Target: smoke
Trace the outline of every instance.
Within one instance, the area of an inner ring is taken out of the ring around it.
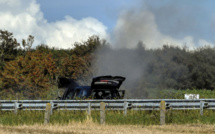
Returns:
[[[150,60],[150,58],[144,59],[143,56],[145,55],[146,51],[145,51],[142,43],[139,43],[139,48],[137,49],[128,49],[124,48],[120,49],[113,49],[109,47],[105,47],[98,50],[97,53],[97,59],[95,60],[94,67],[95,71],[94,76],[110,75],[115,76],[122,76],[126,77],[126,81],[122,84],[122,88],[126,89],[127,91],[126,95],[131,94],[128,92],[134,92],[136,91],[135,87],[136,88],[140,80],[143,76],[144,75],[145,67],[147,64],[148,60]]]
[[[169,4],[156,8],[150,4],[152,3],[145,1],[142,7],[138,8],[132,8],[121,12],[118,18],[117,23],[111,36],[111,45],[109,49],[109,47],[98,50],[97,56],[98,58],[95,62],[95,75],[117,75],[124,76],[127,78],[123,86],[127,89],[128,93],[133,94],[138,92],[143,94],[138,94],[136,97],[142,98],[147,95],[144,95],[144,91],[137,91],[138,85],[144,85],[140,83],[144,77],[149,81],[156,84],[156,82],[162,81],[163,77],[158,76],[150,78],[148,78],[147,73],[148,65],[150,61],[155,59],[155,55],[150,55],[150,49],[159,49],[166,45],[176,46],[180,48],[186,47],[190,50],[194,50],[198,47],[207,45],[211,46],[215,45],[210,41],[200,38],[201,36],[193,34],[192,30],[201,32],[201,30],[197,27],[196,18],[191,15],[194,15],[181,7],[177,7],[175,3],[169,2]],[[175,72],[183,72],[184,68],[179,66]],[[168,65],[175,65],[175,63],[171,63],[173,64]],[[172,60],[167,62],[173,62]]]
[[[213,46],[214,44],[210,41],[203,39],[206,34],[202,25],[202,21],[199,21],[197,16],[196,18],[196,13],[200,14],[204,11],[200,9],[202,8],[196,7],[185,6],[180,6],[181,3],[175,2],[169,2],[165,1],[163,2],[168,2],[159,7],[153,6],[154,2],[146,1],[140,3],[141,7],[139,8],[133,8],[126,10],[122,11],[118,18],[116,26],[113,32],[111,43],[115,48],[135,48],[137,43],[141,40],[145,45],[145,47],[149,49],[154,48],[160,48],[164,45],[168,44],[169,45],[183,47],[185,46],[192,50],[196,48],[196,47],[208,45]]]

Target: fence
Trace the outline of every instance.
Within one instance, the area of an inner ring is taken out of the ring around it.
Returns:
[[[13,110],[16,115],[19,109],[20,110],[46,110],[46,114],[45,119],[44,123],[47,124],[49,121],[48,117],[52,114],[53,110],[87,110],[89,115],[91,114],[91,110],[100,110],[101,116],[102,120],[105,121],[104,113],[105,113],[104,109],[107,110],[123,110],[124,112],[124,116],[126,116],[127,112],[128,109],[137,110],[160,110],[160,118],[161,124],[165,124],[165,111],[169,109],[174,110],[191,110],[198,109],[200,110],[200,114],[203,115],[203,110],[206,109],[215,109],[215,99],[202,99],[194,100],[174,99],[124,99],[120,100],[0,100],[0,110]],[[100,106],[103,101],[105,105]],[[101,124],[105,124],[102,122],[101,120]],[[101,112],[102,109],[103,112]]]

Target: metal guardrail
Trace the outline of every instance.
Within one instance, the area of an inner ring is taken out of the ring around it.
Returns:
[[[45,110],[47,102],[48,103],[52,104],[51,105],[52,110],[86,110],[90,107],[91,110],[99,110],[100,108],[100,102],[105,102],[106,104],[106,110],[125,110],[129,109],[136,110],[159,110],[160,108],[160,103],[162,100],[165,101],[166,109],[179,110],[189,110],[198,109],[203,111],[203,109],[215,109],[215,99],[202,99],[194,100],[174,99],[123,99],[119,100],[0,100],[0,110],[16,110],[14,111],[21,110]]]

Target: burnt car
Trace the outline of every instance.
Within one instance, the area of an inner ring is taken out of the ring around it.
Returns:
[[[59,78],[59,84],[58,86],[59,88],[66,87],[66,89],[62,97],[58,97],[58,99],[63,100],[83,99],[123,99],[125,92],[125,90],[119,90],[120,87],[123,82],[127,78],[120,76],[101,76],[93,78],[91,85],[92,86],[79,86],[74,80],[70,79],[63,78]]]

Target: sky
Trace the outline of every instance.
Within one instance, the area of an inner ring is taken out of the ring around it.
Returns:
[[[22,39],[27,39],[28,35],[33,35],[35,39],[33,46],[34,47],[41,44],[46,44],[51,47],[68,49],[66,48],[72,48],[75,42],[79,42],[86,41],[91,35],[97,35],[102,39],[106,39],[114,48],[135,48],[140,41],[144,44],[146,48],[160,48],[164,45],[170,45],[182,47],[186,46],[191,49],[207,45],[208,46],[215,46],[215,1],[213,0],[86,0],[36,0],[0,0],[0,29],[11,31],[20,43]]]

